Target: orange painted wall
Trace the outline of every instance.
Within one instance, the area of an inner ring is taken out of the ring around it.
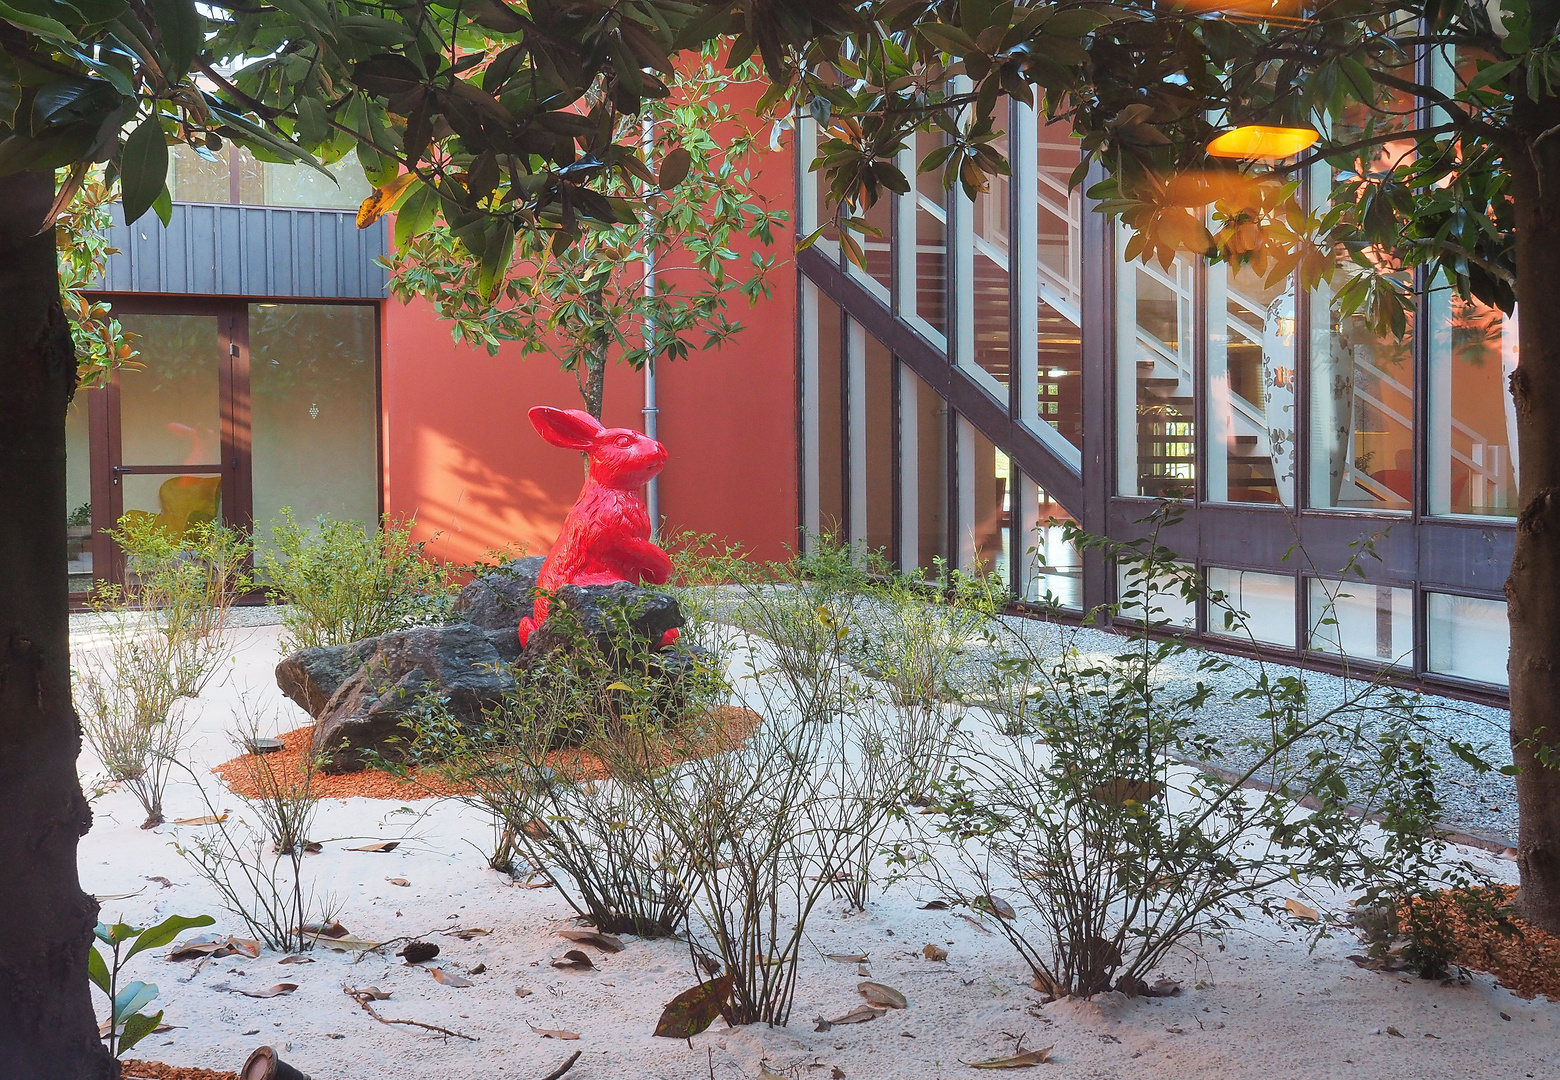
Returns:
[[[521,358],[517,347],[503,350],[496,356],[455,344],[429,303],[402,304],[391,300],[382,307],[382,389],[385,507],[391,517],[416,517],[418,538],[430,540],[429,553],[464,564],[516,543],[539,555],[549,548],[583,481],[579,457],[542,442],[525,417],[530,405],[581,406],[574,379],[544,355]],[[747,328],[724,349],[661,365],[658,374],[660,436],[670,455],[660,483],[661,515],[672,529],[688,528],[740,542],[761,558],[780,558],[794,541],[797,516],[795,385],[796,274],[789,256],[794,233],[789,227],[776,235],[783,260],[771,276],[774,297],[751,308],[738,296],[729,314]],[[622,365],[609,369],[604,398],[607,425],[642,427],[643,377]],[[789,143],[761,159],[760,189],[775,205],[792,211],[794,158]]]

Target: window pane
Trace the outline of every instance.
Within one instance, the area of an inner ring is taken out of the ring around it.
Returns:
[[[283,507],[290,507],[300,524],[322,516],[376,525],[379,516],[377,326],[375,308],[366,305],[254,304],[249,307],[251,356],[251,397],[254,515],[262,542]]]
[[[947,558],[947,453],[946,432],[948,409],[943,399],[907,367],[900,366],[900,432],[903,522],[902,531],[905,540],[904,569],[920,568],[930,572],[938,559]]]
[[[1179,498],[1192,498],[1195,481],[1192,321],[1195,265],[1191,259],[1177,258],[1167,271],[1157,263],[1126,262],[1117,258],[1117,353],[1118,493],[1125,495]],[[1124,229],[1118,233],[1118,252],[1128,239]]]
[[[1151,624],[1192,629],[1196,626],[1196,605],[1187,600],[1182,592],[1178,581],[1166,579],[1145,579],[1141,565],[1118,564],[1117,568],[1119,608],[1117,617],[1141,623],[1144,618],[1144,604],[1146,599]]]
[[[1431,671],[1467,679],[1504,686],[1508,683],[1509,626],[1506,602],[1435,593],[1428,593],[1428,665]]]
[[[90,477],[90,447],[87,396],[86,391],[80,391],[66,409],[66,481],[67,543],[69,587],[71,593],[83,593],[91,590],[93,577],[92,530],[92,500]]]
[[[996,574],[1003,582],[1009,581],[1011,487],[1009,458],[962,416],[959,421],[960,568]]]
[[[876,203],[859,214],[879,235],[852,231],[849,235],[862,245],[867,267],[864,271],[853,263],[848,264],[849,271],[864,283],[868,289],[887,302],[890,296],[893,262],[891,245],[892,195],[885,189]]]
[[[1318,289],[1311,357],[1311,506],[1376,510],[1406,510],[1411,506],[1414,484],[1412,327],[1401,341],[1371,333],[1361,315],[1341,316],[1336,306],[1328,303],[1328,288]]]
[[[1406,667],[1411,666],[1413,659],[1412,592],[1407,589],[1366,584],[1358,581],[1325,581],[1310,578],[1308,601],[1309,623],[1309,649]]]
[[[948,267],[947,238],[947,192],[943,187],[941,169],[917,175],[914,182],[915,277],[913,291],[913,314],[939,334],[946,334],[946,298]],[[917,162],[943,143],[941,133],[922,133],[915,136]]]
[[[1431,293],[1431,414],[1429,480],[1431,513],[1471,514],[1510,517],[1516,513],[1518,475],[1515,406],[1506,385],[1518,362],[1517,320],[1475,300],[1466,301],[1442,288]]]
[[[1208,586],[1213,593],[1223,593],[1223,601],[1210,600],[1207,625],[1210,633],[1293,648],[1295,643],[1296,597],[1295,578],[1243,570],[1208,568]]]
[[[865,394],[860,409],[852,411],[864,420],[863,430],[851,433],[853,444],[859,439],[865,485],[864,498],[857,510],[859,535],[871,551],[884,551],[892,559],[898,555],[893,550],[893,364],[889,350],[869,334],[863,334],[865,349],[863,357]]]
[[[816,290],[808,290],[817,302],[818,477],[819,533],[841,536],[845,531],[844,496],[844,477],[845,473],[842,398],[841,312],[836,304]]]
[[[1289,280],[1270,284],[1249,267],[1235,268],[1216,263],[1208,268],[1208,423],[1210,427],[1208,454],[1208,497],[1215,501],[1293,505],[1295,424],[1294,387],[1295,320],[1293,292]]]
[[[128,465],[176,465],[217,464],[221,461],[220,353],[217,317],[208,315],[126,314],[118,316],[125,331],[139,335],[137,365],[120,367],[115,378],[119,385],[122,463]]]
[[[227,204],[232,202],[228,160],[230,151],[228,145],[208,157],[181,143],[169,149],[169,172],[167,182],[171,199],[180,202],[213,203]]]
[[[349,154],[326,168],[329,178],[312,168],[302,165],[262,163],[263,201],[266,206],[329,209],[356,210],[373,191],[354,153]]]
[[[1009,267],[1009,177],[994,174],[989,176],[987,190],[977,194],[972,207],[973,261],[972,277],[969,285],[960,284],[961,311],[968,312],[973,338],[968,360],[1004,386],[1009,382],[1011,367]],[[1005,132],[990,145],[1006,159],[1008,152],[1008,140]],[[1000,126],[1007,114],[1003,103],[998,106],[995,115]]]
[[[1068,609],[1081,609],[1081,561],[1075,545],[1065,539],[1063,523],[1072,520],[1066,509],[1053,501],[1047,492],[1018,471],[1015,476],[1023,510],[1022,534],[1017,540],[1024,566],[1024,599],[1034,602],[1053,603]]]
[[[195,474],[170,476],[163,474],[126,474],[121,477],[123,516],[141,527],[155,526],[171,537],[178,538],[191,526],[222,522],[224,518],[221,475]]]

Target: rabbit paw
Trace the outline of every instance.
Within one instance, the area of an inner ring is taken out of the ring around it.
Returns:
[[[518,635],[520,647],[523,650],[527,645],[529,637],[536,627],[535,620],[529,616],[521,619],[518,628]]]
[[[680,638],[680,629],[676,628],[671,628],[664,633],[660,642],[659,649],[663,650],[672,646]]]

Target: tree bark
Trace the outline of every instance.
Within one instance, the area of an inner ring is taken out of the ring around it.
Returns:
[[[1560,933],[1560,307],[1554,300],[1560,293],[1560,138],[1534,144],[1534,136],[1560,123],[1560,100],[1533,103],[1518,94],[1513,117],[1529,152],[1508,154],[1516,216],[1516,284],[1520,356],[1510,384],[1515,405],[1520,472],[1514,561],[1505,588],[1510,628],[1510,733],[1514,756],[1519,817],[1517,860],[1520,876],[1519,908],[1528,920],[1552,933]]]
[[[76,387],[76,359],[60,298],[53,228],[37,233],[55,192],[52,173],[26,173],[0,178],[0,803],[7,813],[0,834],[0,865],[7,877],[0,891],[0,1076],[45,1080],[107,1080],[120,1074],[99,1038],[86,967],[98,906],[79,886],[76,845],[92,821],[76,772],[81,730],[70,697],[65,519],[65,411]]]

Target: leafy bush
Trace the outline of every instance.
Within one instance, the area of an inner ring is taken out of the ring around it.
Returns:
[[[260,570],[270,600],[291,605],[283,618],[285,649],[295,649],[350,643],[415,624],[445,621],[450,616],[457,589],[452,571],[424,556],[425,542],[411,540],[412,524],[385,519],[373,533],[360,523],[319,518],[313,530],[299,525],[286,507],[272,527],[272,541],[263,551]]]
[[[109,1016],[103,1027],[109,1051],[115,1057],[121,1056],[158,1027],[164,1015],[160,1009],[155,1015],[141,1012],[158,996],[158,986],[138,981],[121,984],[120,977],[126,963],[139,953],[165,946],[186,929],[213,925],[214,919],[207,915],[191,917],[174,915],[151,927],[141,928],[122,923],[112,924],[98,923],[94,931],[97,941],[108,949],[108,958],[94,946],[88,953],[89,980],[109,999]]]

